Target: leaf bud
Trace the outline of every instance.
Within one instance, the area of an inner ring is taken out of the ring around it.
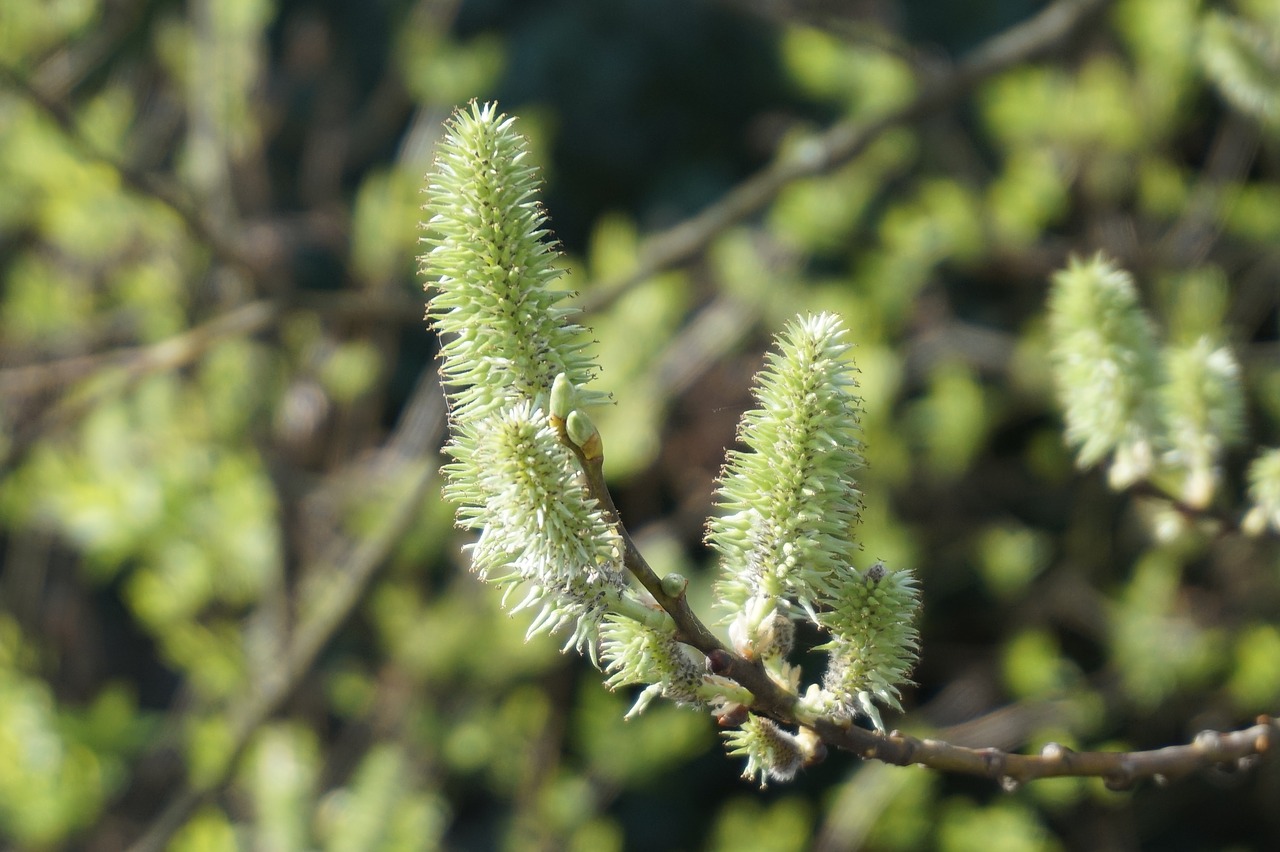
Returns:
[[[664,593],[674,598],[684,594],[688,586],[688,579],[679,573],[671,572],[661,578],[661,587]]]
[[[725,674],[729,670],[732,660],[730,654],[722,649],[714,649],[707,657],[707,668],[712,674],[721,675]]]
[[[549,404],[551,417],[555,420],[564,421],[575,407],[576,393],[572,382],[565,372],[560,372],[554,380],[551,388]]]
[[[572,410],[566,420],[566,433],[573,444],[581,449],[585,457],[589,460],[600,458],[603,454],[603,446],[597,427],[586,414],[579,410]]]

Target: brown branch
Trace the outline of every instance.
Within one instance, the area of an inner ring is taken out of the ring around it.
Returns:
[[[621,519],[603,475],[603,453],[589,455],[567,436],[562,420],[555,423],[562,443],[575,455],[583,472],[588,491],[605,510],[624,544],[623,562],[629,571],[671,617],[675,624],[677,640],[698,650],[715,663],[717,673],[734,680],[754,695],[753,710],[787,724],[796,724],[795,706],[797,698],[780,687],[769,677],[760,661],[750,661],[729,649],[692,611],[683,590],[676,594],[669,593],[637,547]]]
[[[1135,752],[1077,752],[1055,743],[1046,744],[1038,755],[1017,754],[991,748],[981,749],[965,748],[934,739],[920,739],[894,731],[884,736],[874,736],[875,743],[868,746],[863,732],[822,719],[814,727],[826,743],[865,758],[901,766],[917,764],[934,770],[982,776],[998,781],[1010,791],[1022,783],[1049,777],[1101,777],[1112,791],[1127,789],[1145,778],[1160,784],[1211,767],[1239,768],[1268,753],[1280,731],[1279,720],[1263,716],[1250,728],[1233,732],[1202,731],[1188,744]]]
[[[180,368],[194,362],[221,340],[254,334],[274,324],[282,313],[280,305],[270,300],[258,300],[241,306],[174,336],[148,345],[123,347],[104,352],[70,357],[51,362],[0,369],[0,403],[12,411],[19,411],[22,404],[46,394],[57,394],[52,399],[35,403],[11,425],[12,439],[6,453],[0,453],[0,462],[11,466],[42,436],[82,415],[107,396],[135,384],[150,375]],[[68,386],[113,369],[121,371],[120,381],[80,385],[75,391],[65,392]]]
[[[1237,769],[1266,754],[1280,730],[1279,721],[1263,716],[1249,729],[1227,733],[1204,731],[1189,744],[1136,752],[1077,752],[1055,743],[1047,744],[1037,756],[1013,753],[994,748],[969,748],[934,739],[919,739],[896,730],[884,735],[852,725],[849,721],[822,716],[808,723],[827,746],[850,752],[861,758],[901,766],[916,764],[935,770],[992,778],[1009,791],[1028,781],[1051,777],[1102,777],[1110,790],[1125,790],[1144,778],[1163,783],[1213,766]],[[677,638],[715,661],[716,672],[737,682],[754,695],[751,711],[793,726],[801,724],[796,715],[796,696],[776,685],[759,662],[746,660],[725,646],[691,610],[683,592],[670,595],[642,555],[622,523],[603,476],[603,453],[587,454],[566,435],[562,423],[556,423],[562,441],[577,457],[590,492],[604,508],[624,541],[624,564],[676,623]]]
[[[1115,0],[1059,0],[1035,16],[984,42],[948,73],[936,75],[911,101],[884,115],[868,121],[841,121],[802,147],[802,153],[786,153],[727,193],[721,200],[687,220],[644,240],[636,267],[627,275],[590,286],[582,300],[583,308],[589,312],[607,307],[621,294],[663,270],[694,259],[725,229],[766,207],[789,183],[828,172],[855,159],[888,130],[917,120],[946,107],[985,80],[1056,47]]]
[[[1240,520],[1225,509],[1212,506],[1197,506],[1187,502],[1150,479],[1145,479],[1134,482],[1122,490],[1135,498],[1146,498],[1164,503],[1190,525],[1203,521],[1212,521],[1216,528],[1215,533],[1220,536],[1228,533],[1240,531]]]
[[[102,370],[112,368],[122,369],[133,379],[182,367],[195,361],[221,340],[254,334],[270,326],[280,315],[280,306],[272,301],[261,300],[245,304],[171,337],[146,345],[121,347],[98,353],[73,356],[53,361],[0,369],[0,397],[11,401],[31,395],[59,390]]]
[[[630,275],[601,287],[587,300],[589,309],[602,307],[622,292],[660,270],[696,255],[721,230],[764,206],[787,182],[826,171],[857,156],[870,142],[893,125],[909,121],[942,106],[981,81],[1056,44],[1076,30],[1086,18],[1107,6],[1110,0],[1060,0],[1038,16],[986,43],[958,68],[956,74],[930,87],[904,108],[867,125],[839,124],[829,130],[806,159],[779,161],[732,191],[725,199],[687,222],[648,240],[639,265]],[[826,744],[863,758],[900,766],[919,765],[935,770],[993,778],[1009,791],[1028,781],[1052,777],[1100,777],[1112,790],[1123,790],[1146,778],[1160,784],[1214,766],[1232,769],[1246,766],[1269,752],[1280,723],[1265,715],[1251,728],[1233,732],[1204,731],[1187,744],[1135,752],[1078,752],[1052,742],[1034,756],[990,748],[969,748],[930,738],[921,739],[896,730],[882,735],[827,716],[806,721]],[[715,661],[716,671],[750,690],[754,698],[751,710],[791,725],[797,725],[797,698],[773,682],[759,663],[746,660],[726,647],[693,613],[683,593],[669,594],[639,551],[621,521],[602,474],[603,454],[586,452],[567,437],[560,423],[561,439],[578,459],[590,492],[608,512],[624,542],[624,564],[675,622],[678,639]]]

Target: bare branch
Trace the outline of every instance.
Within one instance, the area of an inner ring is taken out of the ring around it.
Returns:
[[[1268,753],[1280,728],[1280,721],[1264,716],[1253,727],[1233,732],[1202,731],[1188,744],[1137,752],[1077,752],[1056,743],[1047,744],[1038,755],[1015,754],[991,748],[981,749],[965,748],[934,739],[920,739],[894,731],[885,736],[875,736],[875,745],[868,747],[864,730],[843,727],[828,720],[820,720],[814,727],[828,745],[850,751],[862,757],[901,766],[916,764],[936,770],[988,777],[1010,790],[1025,782],[1048,777],[1102,777],[1110,790],[1128,789],[1142,779],[1163,783],[1210,767],[1239,768]]]
[[[945,108],[981,82],[1049,50],[1062,43],[1114,0],[1058,0],[1039,14],[983,43],[948,73],[935,76],[910,102],[887,114],[867,122],[840,121],[804,147],[803,155],[784,155],[731,190],[721,200],[687,220],[648,238],[641,247],[637,266],[627,275],[588,287],[581,303],[586,311],[601,310],[626,291],[659,272],[694,258],[721,232],[768,205],[784,187],[797,180],[825,173],[858,157],[886,131]]]
[[[115,367],[126,371],[131,379],[179,368],[194,362],[220,341],[230,338],[251,335],[268,327],[279,317],[280,305],[268,300],[260,300],[245,304],[174,336],[147,345],[122,347],[103,352],[74,356],[54,361],[0,369],[0,397],[11,401],[35,394],[59,390],[104,369]]]
[[[1204,731],[1189,744],[1136,752],[1077,752],[1056,743],[1047,744],[1038,755],[1017,754],[994,748],[969,748],[934,739],[919,739],[896,730],[884,735],[833,718],[799,719],[796,696],[785,691],[769,677],[761,664],[744,659],[725,646],[692,611],[683,593],[668,594],[623,525],[603,477],[603,454],[589,458],[564,433],[561,425],[561,440],[578,458],[590,492],[608,512],[624,542],[624,560],[627,567],[677,625],[677,638],[715,661],[717,673],[736,681],[755,696],[751,711],[790,725],[811,727],[829,747],[841,749],[862,758],[900,766],[916,764],[935,770],[993,778],[1009,791],[1026,782],[1047,777],[1101,777],[1112,790],[1124,790],[1147,778],[1160,784],[1211,767],[1243,768],[1267,753],[1280,729],[1280,721],[1263,716],[1249,729],[1227,733]]]

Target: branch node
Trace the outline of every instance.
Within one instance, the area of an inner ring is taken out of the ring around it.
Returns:
[[[1265,726],[1254,740],[1253,747],[1254,751],[1259,755],[1265,754],[1269,750],[1272,740],[1272,736],[1275,731],[1275,721],[1266,715],[1262,715],[1257,718],[1257,724],[1261,726]]]
[[[829,755],[829,749],[824,742],[819,740],[813,751],[812,755],[806,762],[806,767],[814,766],[823,763]]]
[[[716,716],[717,726],[724,729],[729,729],[739,727],[746,722],[749,716],[749,710],[745,705],[739,704],[733,704],[731,707],[727,708]]]
[[[987,775],[991,777],[998,778],[1004,775],[1007,761],[1007,753],[994,748],[987,748],[980,751]]]
[[[893,762],[905,766],[916,762],[915,757],[921,745],[920,741],[903,733],[895,728],[886,738],[902,746],[902,756]]]
[[[1041,756],[1047,760],[1059,763],[1065,763],[1068,755],[1072,754],[1073,750],[1068,747],[1056,742],[1049,742],[1044,745],[1041,750]]]
[[[1221,748],[1222,738],[1219,732],[1211,730],[1205,730],[1197,734],[1193,741],[1193,745],[1197,750],[1210,755],[1217,754]]]
[[[1134,782],[1134,765],[1132,760],[1126,756],[1120,760],[1115,770],[1104,777],[1104,783],[1108,790],[1117,792],[1132,789]]]

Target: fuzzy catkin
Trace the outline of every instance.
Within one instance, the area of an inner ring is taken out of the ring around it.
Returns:
[[[527,163],[527,143],[513,128],[513,119],[497,113],[494,104],[474,104],[456,113],[447,127],[427,189],[421,268],[434,295],[426,313],[442,339],[442,371],[455,421],[463,421],[527,398],[544,408],[555,377],[563,372],[584,397],[581,404],[601,403],[607,396],[585,388],[597,372],[584,330],[568,318],[575,312],[559,304],[570,294],[550,287],[562,273],[555,265],[556,252],[547,238],[547,222],[536,197],[542,186],[535,168]]]
[[[918,594],[913,577],[906,571],[889,571],[879,563],[860,573],[854,566],[859,546],[853,534],[862,504],[856,476],[863,465],[856,376],[844,328],[833,314],[821,314],[801,319],[783,331],[754,392],[760,406],[744,415],[739,437],[749,450],[730,453],[720,488],[720,515],[710,521],[708,540],[721,556],[720,605],[729,611],[729,635],[735,650],[747,658],[760,660],[779,686],[799,694],[800,669],[787,661],[794,639],[793,621],[806,618],[826,632],[829,664],[822,686],[805,691],[804,705],[813,711],[848,718],[861,714],[881,726],[873,701],[899,708],[900,689],[916,660]],[[763,756],[772,752],[762,745],[756,761],[769,772]]]
[[[862,506],[855,473],[863,466],[856,369],[845,356],[850,347],[838,317],[822,313],[788,325],[754,389],[759,407],[743,415],[739,437],[749,451],[730,451],[717,498],[720,513],[708,523],[708,542],[721,556],[720,600],[736,615],[755,596],[774,599],[784,608],[789,600],[810,611],[814,600],[832,589],[844,567],[851,564],[859,546],[852,536]]]
[[[1076,447],[1079,466],[1086,467],[1113,453],[1109,477],[1116,487],[1124,487],[1148,475],[1155,462],[1160,409],[1154,397],[1160,382],[1161,370],[1154,328],[1139,305],[1136,289],[1129,274],[1099,253],[1087,261],[1072,258],[1067,268],[1055,275],[1049,299],[1049,325],[1058,395],[1065,411],[1067,443]]]
[[[569,632],[569,643],[596,659],[600,626],[607,611],[636,603],[626,584],[619,533],[584,487],[573,453],[562,444],[546,410],[558,375],[579,406],[601,401],[605,396],[584,386],[595,376],[583,329],[570,320],[571,311],[560,304],[567,294],[549,287],[560,274],[537,196],[541,182],[527,160],[527,143],[494,105],[473,103],[449,120],[428,185],[421,266],[431,293],[427,314],[442,341],[441,372],[451,408],[445,495],[456,504],[458,525],[480,531],[471,549],[473,571],[503,589],[504,604],[534,613],[529,633]]]

